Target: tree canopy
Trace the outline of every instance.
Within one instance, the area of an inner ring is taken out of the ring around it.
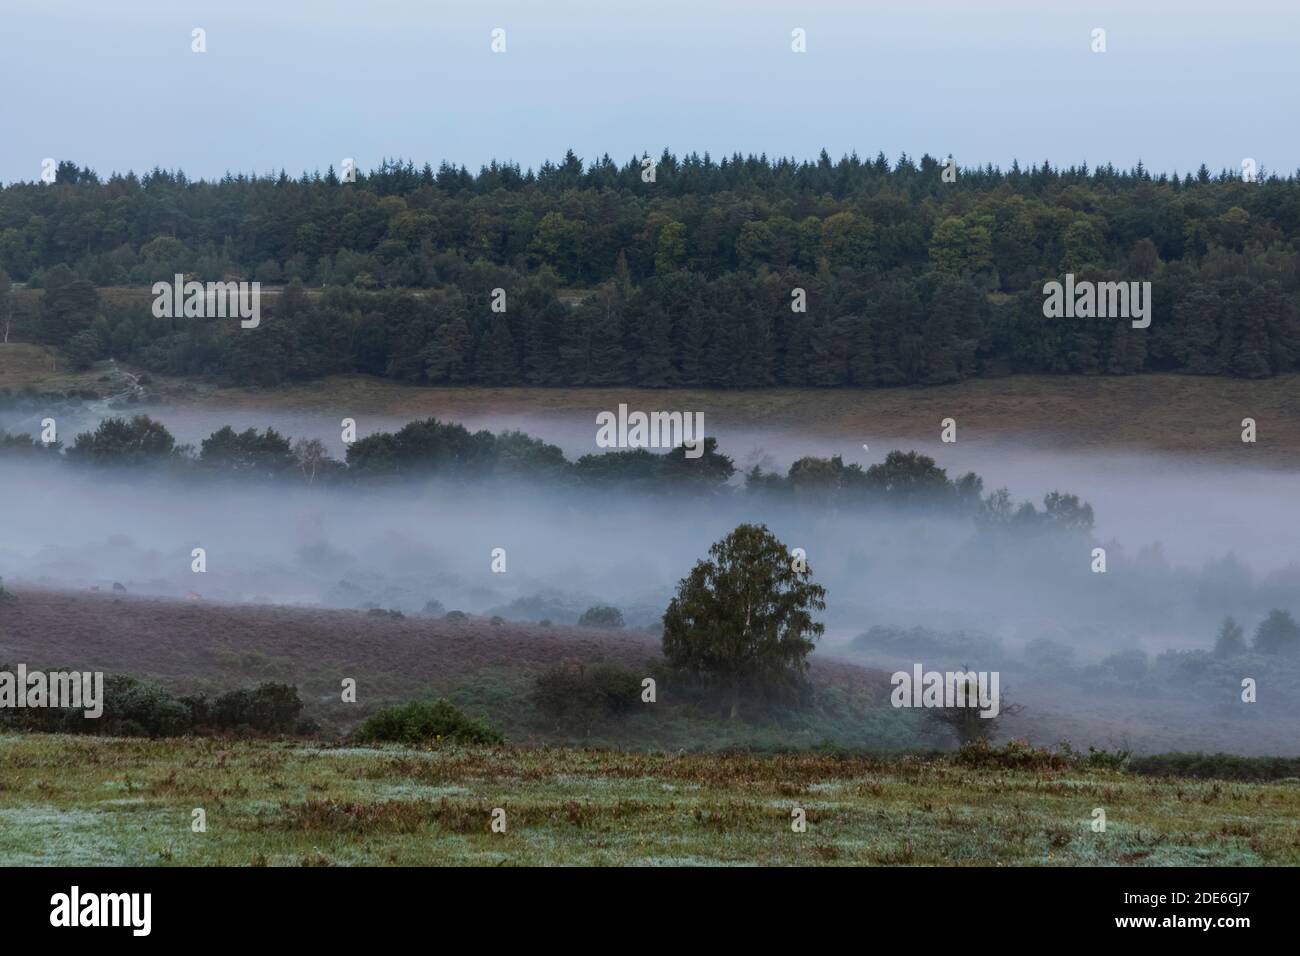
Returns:
[[[77,365],[111,356],[160,372],[262,385],[354,371],[427,384],[684,386],[721,388],[935,384],[1018,372],[1112,374],[1164,371],[1259,377],[1294,371],[1300,362],[1300,182],[1268,173],[1246,183],[1234,172],[1168,174],[1109,166],[969,168],[945,184],[938,160],[819,156],[813,163],[761,156],[679,156],[663,152],[653,184],[641,181],[641,159],[583,161],[571,153],[534,171],[497,161],[478,171],[389,160],[349,184],[327,174],[229,175],[218,181],[193,181],[178,171],[100,175],[64,161],[54,184],[14,183],[0,189],[0,268],[22,285],[12,300],[13,335],[65,347]],[[113,287],[143,288],[179,273],[201,281],[238,279],[290,284],[265,298],[265,319],[255,331],[217,320],[153,317],[148,296]],[[1153,323],[1143,330],[1117,319],[1044,319],[1042,286],[1067,272],[1082,280],[1152,282]]]
[[[825,627],[812,619],[813,612],[825,609],[825,589],[812,582],[811,571],[802,557],[794,555],[763,525],[743,524],[710,548],[710,558],[700,561],[680,584],[664,615],[663,654],[670,667],[727,694],[731,718],[737,717],[744,692],[786,693],[800,681],[807,667],[807,658]]]

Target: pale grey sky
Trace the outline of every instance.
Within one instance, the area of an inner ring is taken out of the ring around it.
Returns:
[[[1300,168],[1300,135],[1295,96],[1300,87],[1300,1],[1284,0],[1234,4],[1196,0],[894,0],[883,2],[740,0],[425,0],[119,0],[5,0],[1,17],[0,180],[37,179],[42,158],[70,159],[100,172],[180,167],[192,176],[325,168],[353,156],[364,170],[386,156],[478,166],[495,156],[533,166],[572,147],[585,159],[608,152],[620,162],[641,151],[756,152],[814,158],[819,151],[954,156],[960,164],[1112,162],[1128,168],[1140,158],[1153,170],[1238,167],[1245,156],[1280,172]],[[807,30],[807,54],[790,51],[792,29]],[[207,30],[207,53],[191,53],[191,30]],[[504,27],[508,51],[492,54],[490,33]],[[1106,53],[1091,52],[1091,31],[1106,29]]]

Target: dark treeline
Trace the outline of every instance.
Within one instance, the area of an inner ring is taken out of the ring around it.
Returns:
[[[15,183],[0,190],[0,270],[44,294],[12,300],[13,336],[59,345],[79,366],[110,355],[159,372],[265,384],[353,371],[430,384],[705,386],[889,386],[1022,372],[1107,374],[1167,371],[1259,377],[1295,370],[1300,359],[1300,182],[1270,174],[1250,183],[1229,172],[1157,176],[1142,167],[967,169],[947,183],[936,159],[775,161],[760,157],[675,157],[665,151],[644,183],[640,161],[583,163],[573,155],[535,171],[497,162],[479,171],[388,162],[348,183],[333,174],[244,176],[197,182],[170,171],[101,177],[66,161],[52,184]],[[106,286],[146,287],[180,273],[201,281],[242,280],[292,284],[282,296],[266,296],[262,327],[245,331],[229,320],[152,317],[149,297],[101,293]],[[1044,319],[1042,284],[1069,272],[1084,280],[1153,282],[1153,324],[1141,330],[1120,319]],[[807,312],[791,310],[795,288],[806,290]],[[505,290],[505,312],[493,311],[493,289]]]
[[[733,460],[719,451],[716,438],[705,438],[701,455],[690,459],[682,445],[660,455],[643,448],[585,455],[569,462],[560,448],[518,431],[495,434],[432,418],[408,423],[396,432],[375,432],[348,445],[345,462],[333,458],[319,439],[291,439],[271,428],[238,432],[226,425],[203,440],[198,448],[178,444],[165,426],[145,415],[129,418],[105,418],[93,432],[81,432],[66,450],[58,443],[45,446],[29,435],[0,432],[0,459],[56,460],[83,465],[162,468],[176,475],[329,485],[350,481],[368,482],[436,478],[473,482],[516,479],[582,490],[613,488],[652,492],[700,494],[742,494],[823,508],[871,506],[941,508],[973,516],[982,527],[1028,529],[1051,527],[1088,533],[1095,523],[1092,507],[1071,494],[1049,492],[1040,511],[1031,501],[1016,505],[1004,488],[984,496],[982,479],[971,471],[954,480],[927,455],[892,450],[883,462],[864,468],[835,458],[802,457],[784,475],[753,468],[738,487],[731,480],[736,473]]]

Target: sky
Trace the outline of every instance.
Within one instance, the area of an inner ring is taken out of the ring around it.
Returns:
[[[1290,0],[1235,4],[1197,0],[915,0],[882,2],[835,0],[369,0],[343,3],[332,0],[4,0],[0,5],[0,181],[36,180],[44,159],[70,160],[101,173],[178,167],[194,178],[256,172],[322,170],[352,157],[363,170],[390,156],[479,167],[495,157],[534,167],[573,148],[584,160],[608,153],[620,162],[642,152],[761,153],[814,159],[819,152],[954,157],[959,165],[1112,163],[1128,169],[1141,159],[1152,171],[1239,168],[1245,157],[1283,173],[1300,168],[1300,133],[1295,96],[1300,87],[1300,3]],[[206,31],[206,53],[191,51],[195,28]],[[806,53],[791,51],[795,29],[806,32]],[[505,30],[505,53],[491,50],[494,29]],[[1095,29],[1105,30],[1105,52],[1093,52]]]

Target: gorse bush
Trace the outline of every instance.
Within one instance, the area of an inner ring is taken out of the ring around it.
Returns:
[[[403,705],[384,709],[366,719],[354,736],[360,742],[390,742],[410,744],[424,744],[441,741],[475,745],[499,745],[505,741],[502,734],[484,722],[473,720],[453,704],[443,699],[429,701],[413,701]]]

